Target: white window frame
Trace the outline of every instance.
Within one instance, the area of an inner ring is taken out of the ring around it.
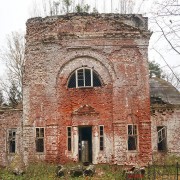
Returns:
[[[45,128],[43,127],[35,127],[35,152],[39,154],[44,154],[45,152]],[[38,152],[36,148],[36,140],[38,139],[43,139],[43,152]],[[43,138],[38,138],[36,135],[36,129],[44,129],[44,131]]]
[[[167,135],[166,126],[162,126],[163,127],[161,129],[157,131],[158,135],[158,143],[162,142],[163,140],[167,138]],[[157,126],[157,127],[161,127],[161,126]],[[164,134],[163,132],[164,130]]]
[[[92,68],[82,67],[84,68],[80,68],[75,71],[76,84],[76,88],[92,87],[93,87],[93,72]],[[86,79],[85,75],[85,71],[86,69],[90,70],[91,80],[91,85],[90,86],[86,86],[85,83],[85,77]],[[82,70],[83,70],[83,79],[82,77],[83,82],[83,86],[79,86],[78,83],[79,78],[78,73],[78,71]]]
[[[127,124],[127,150],[131,152],[134,151],[138,151],[138,125],[136,124]],[[131,137],[136,136],[136,149],[132,150],[131,151],[128,147],[128,143],[129,137],[130,136],[133,136]],[[129,135],[128,128],[130,126],[132,126],[132,133],[133,134]],[[134,126],[136,126],[136,134],[134,134]]]
[[[17,149],[17,142],[16,138],[17,134],[17,129],[15,128],[10,128],[12,129],[8,129],[7,132],[7,152],[10,154],[12,154],[16,153]],[[9,133],[11,132],[15,132],[15,141],[14,139],[15,145],[15,152],[10,152],[10,146]]]
[[[161,127],[161,129],[157,131],[157,146],[160,144],[158,143],[161,143],[164,139],[165,141],[165,148],[163,150],[159,150],[158,147],[157,148],[157,149],[159,152],[162,151],[166,151],[167,149],[167,126],[156,126],[158,127],[156,128]],[[164,130],[164,134],[163,132]]]

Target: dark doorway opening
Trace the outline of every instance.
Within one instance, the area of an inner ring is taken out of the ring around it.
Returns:
[[[84,162],[88,162],[92,163],[92,127],[88,127],[90,126],[86,127],[79,127],[79,143],[78,141],[79,145],[79,161]]]

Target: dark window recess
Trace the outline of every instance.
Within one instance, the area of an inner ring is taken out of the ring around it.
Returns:
[[[100,126],[100,136],[103,136],[104,134],[104,127],[102,126]]]
[[[68,88],[73,88],[77,87],[75,88],[82,87],[96,87],[101,86],[101,82],[97,74],[91,69],[85,68],[81,68],[83,69],[79,69],[74,72],[70,77],[68,84]]]
[[[159,126],[157,127],[158,141],[158,151],[166,151],[167,149],[167,138],[166,134],[167,136],[166,127],[164,126]]]
[[[70,81],[69,79],[68,87],[71,88],[76,87],[76,77],[74,72],[71,76]]]
[[[91,70],[89,69],[85,69],[85,86],[92,86],[91,79]]]
[[[71,143],[72,145],[71,138],[71,127],[69,127],[67,128],[68,142],[68,151],[71,151],[72,150],[72,146]]]
[[[42,139],[36,139],[36,152],[44,152],[44,140]]]
[[[129,136],[128,139],[128,150],[136,150],[137,138],[132,136]]]
[[[103,151],[104,149],[104,138],[102,137],[100,137],[100,150]]]
[[[44,152],[44,128],[36,128],[36,152]]]
[[[99,126],[100,136],[100,150],[103,151],[104,149],[104,126]]]
[[[137,150],[137,126],[135,125],[128,125],[128,150]]]
[[[98,87],[102,85],[101,84],[100,80],[98,76],[94,71],[93,74],[93,85],[94,87]]]
[[[8,139],[9,153],[15,153],[16,151],[16,130],[14,129],[10,130],[8,132]]]

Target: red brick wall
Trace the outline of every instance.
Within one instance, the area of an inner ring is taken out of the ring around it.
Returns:
[[[78,161],[77,156],[76,143],[73,144],[74,152],[67,152],[67,135],[66,126],[73,126],[73,135],[72,139],[77,143],[77,133],[78,126],[87,125],[92,125],[94,150],[93,163],[107,162],[111,162],[119,164],[134,164],[138,162],[142,164],[151,160],[151,145],[149,87],[148,80],[147,49],[150,34],[146,27],[147,23],[145,17],[142,26],[137,27],[136,18],[125,16],[114,17],[114,15],[98,16],[81,16],[73,15],[69,16],[30,19],[27,23],[26,48],[26,59],[24,83],[24,136],[25,140],[24,147],[24,155],[26,161],[36,158],[40,158],[52,162],[57,161],[62,163],[72,160]],[[86,66],[95,70],[100,76],[103,83],[102,87],[83,89],[67,89],[68,78],[73,71],[83,66]],[[134,152],[127,151],[127,125],[133,123],[137,124],[138,128],[138,150]],[[35,153],[35,146],[34,135],[35,127],[45,127],[45,153],[41,154]],[[98,152],[98,125],[104,125],[106,149],[102,152]],[[95,114],[87,113],[81,116],[73,112],[86,105],[95,110]]]
[[[22,110],[16,109],[11,109],[7,108],[9,109],[0,109],[0,146],[0,165],[2,166],[6,166],[11,161],[14,154],[10,154],[8,153],[8,149],[7,138],[8,130],[14,128],[17,130],[16,133],[16,153],[19,153],[21,150],[22,145],[21,142],[22,129],[21,125],[22,119]]]

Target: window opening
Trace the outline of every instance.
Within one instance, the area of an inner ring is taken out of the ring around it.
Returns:
[[[44,152],[44,128],[36,128],[36,152]]]
[[[84,74],[85,82],[85,86],[93,86],[92,75],[92,69],[84,69]]]
[[[74,72],[71,76],[70,81],[69,79],[68,87],[71,88],[76,87],[76,76]]]
[[[83,68],[76,70],[71,76],[69,80],[68,85],[69,88],[72,88],[77,87],[75,88],[82,87],[96,87],[101,86],[101,82],[98,76],[92,69],[88,68]]]
[[[85,79],[84,75],[85,77],[83,69],[81,69],[77,71],[76,72],[77,75],[76,76],[78,80],[77,81],[78,84],[76,85],[79,87],[83,87],[84,85],[84,79]]]
[[[167,131],[165,126],[159,126],[157,127],[158,141],[158,151],[166,151],[167,149],[167,132],[165,131]]]
[[[72,137],[71,139],[72,131],[71,133],[72,129],[71,127],[67,127],[67,131],[68,143],[68,151],[71,151],[72,149],[72,144],[71,146],[72,141]]]
[[[128,125],[128,150],[137,150],[137,125]]]
[[[104,126],[99,126],[100,142],[100,151],[103,151],[104,149]]]
[[[9,153],[15,153],[16,151],[16,129],[12,129],[8,131],[8,149]]]
[[[100,80],[98,76],[94,71],[93,73],[93,86],[96,87],[101,86],[101,84]]]

